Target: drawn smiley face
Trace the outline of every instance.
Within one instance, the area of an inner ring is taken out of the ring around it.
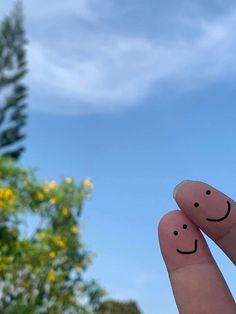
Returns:
[[[160,244],[160,249],[166,263],[168,271],[174,271],[185,266],[188,266],[192,264],[207,263],[211,260],[212,262],[212,256],[209,250],[206,242],[202,234],[197,226],[188,217],[184,212],[178,209],[167,213],[161,219],[158,226],[158,233]]]
[[[184,251],[177,248],[176,251],[180,254],[195,254],[193,253],[197,252],[197,241],[195,238],[194,243],[194,249],[188,251]],[[188,228],[187,224],[183,224],[182,227],[183,229],[187,229]],[[176,230],[172,233],[176,236],[178,236],[178,231]]]
[[[227,207],[226,214],[223,216],[219,218],[206,218],[207,221],[214,222],[220,222],[224,220],[229,216],[231,209],[231,204],[228,200],[226,201]],[[211,190],[206,190],[206,195],[210,195],[211,194]],[[194,207],[198,207],[201,205],[197,202],[195,202],[194,205]]]

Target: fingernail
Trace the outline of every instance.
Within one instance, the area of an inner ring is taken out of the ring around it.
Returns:
[[[179,187],[181,187],[185,184],[189,182],[192,182],[192,180],[183,180],[183,181],[176,185],[175,189],[174,187],[173,196],[175,200],[176,198],[177,191],[181,188]]]

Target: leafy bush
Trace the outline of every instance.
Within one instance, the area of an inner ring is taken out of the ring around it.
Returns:
[[[88,198],[93,187],[90,179],[85,179],[78,187],[72,178],[64,178],[60,183],[40,181],[36,178],[35,170],[29,170],[18,167],[13,160],[0,157],[0,237],[1,241],[0,250],[0,313],[11,314],[49,314],[84,314],[95,313],[99,307],[101,298],[104,292],[95,281],[88,282],[83,279],[84,272],[92,260],[92,255],[86,250],[82,241],[79,222],[84,202]],[[36,225],[30,227],[30,235],[25,234],[24,227],[27,216],[29,222],[34,221]]]

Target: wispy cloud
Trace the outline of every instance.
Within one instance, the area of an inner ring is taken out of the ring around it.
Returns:
[[[31,37],[29,48],[30,72],[28,79],[31,89],[32,100],[31,109],[63,114],[100,113],[120,110],[143,103],[149,95],[158,93],[168,86],[180,91],[200,87],[236,74],[236,64],[235,60],[236,46],[233,30],[236,26],[236,12],[209,20],[200,17],[190,21],[187,16],[183,16],[181,30],[184,25],[195,32],[185,35],[172,37],[171,35],[164,40],[158,41],[156,35],[148,36],[135,35],[115,27],[111,29],[102,18],[102,11],[96,10],[96,0],[82,0],[78,1],[70,0],[65,3],[61,1],[53,1],[40,6],[42,1],[30,1],[26,11],[32,23],[35,16],[39,19],[46,15],[57,19],[56,46],[47,41],[46,32],[44,38]],[[65,17],[72,16],[77,18],[76,29],[72,29],[70,22],[59,25],[60,15]],[[68,40],[64,30],[68,25]],[[35,2],[41,10],[35,10]],[[63,31],[64,37],[60,37],[60,30]],[[84,18],[88,24],[84,25]]]

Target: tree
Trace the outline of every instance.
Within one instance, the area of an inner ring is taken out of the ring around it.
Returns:
[[[81,238],[80,226],[79,221],[81,216],[83,205],[90,194],[93,186],[90,180],[85,178],[78,187],[72,178],[65,178],[59,183],[53,181],[49,182],[39,181],[35,175],[35,170],[20,169],[13,160],[0,157],[0,291],[0,313],[9,314],[90,314],[97,312],[104,292],[94,280],[89,282],[84,279],[84,273],[92,259],[91,253],[86,250]],[[29,229],[24,226],[25,218],[30,215],[30,222],[34,221],[35,226]]]
[[[22,128],[26,125],[27,116],[25,112],[27,105],[25,102],[27,95],[27,87],[21,82],[27,73],[26,51],[24,46],[28,43],[25,38],[25,32],[23,26],[23,15],[22,4],[18,1],[10,15],[4,18],[0,26],[0,96],[1,94],[0,103],[0,155],[9,156],[13,158],[18,159],[24,150],[23,146],[19,144],[25,137],[25,133],[22,133]]]
[[[26,169],[16,166],[16,161],[25,149],[20,142],[26,137],[22,130],[26,123],[27,119],[26,109],[27,87],[23,84],[23,80],[27,73],[26,51],[25,47],[27,43],[23,23],[23,14],[22,3],[18,1],[10,15],[4,18],[0,26],[0,169],[0,313],[9,314],[82,314],[141,314],[134,302],[122,303],[111,301],[101,304],[104,292],[94,280],[86,281],[83,275],[88,266],[92,261],[92,254],[87,251],[82,243],[79,222],[84,202],[87,198],[92,188],[92,183],[87,178],[78,187],[72,178],[66,178],[59,184],[54,181],[49,183],[41,182],[35,177],[35,171]],[[35,221],[39,221],[38,226],[30,229],[30,236],[23,232],[25,220],[28,215]]]
[[[132,301],[128,302],[120,302],[112,300],[108,300],[104,302],[103,302],[100,307],[98,313],[99,314],[142,314],[135,302]]]

